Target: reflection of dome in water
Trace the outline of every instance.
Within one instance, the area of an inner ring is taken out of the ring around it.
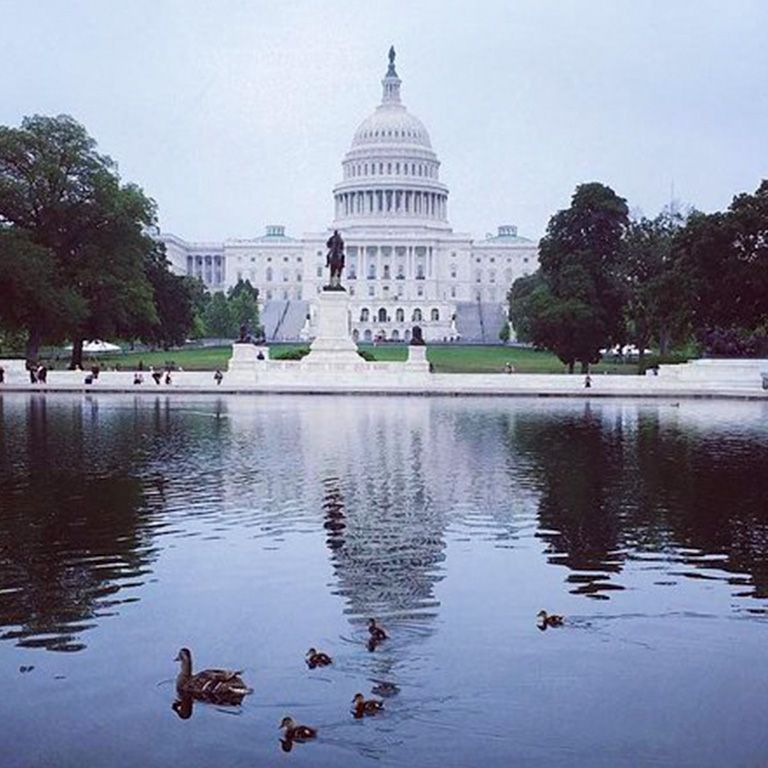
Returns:
[[[383,493],[368,493],[369,489],[353,489],[343,496],[335,480],[327,482],[324,509],[326,519],[327,543],[332,552],[331,559],[338,581],[336,592],[348,601],[347,612],[361,617],[394,615],[431,616],[439,603],[434,596],[434,586],[442,577],[438,569],[445,558],[444,521],[432,505],[422,503],[414,507],[414,499],[390,482]]]

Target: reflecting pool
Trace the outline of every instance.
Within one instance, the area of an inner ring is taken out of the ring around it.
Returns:
[[[274,396],[228,397],[10,395],[0,396],[0,759],[1,766],[249,766],[293,763],[310,766],[762,766],[768,759],[768,403]],[[239,707],[175,701],[176,652],[190,647],[196,667],[238,668],[254,690]],[[285,714],[320,729],[318,739],[283,753],[278,725]],[[349,712],[354,693],[387,693],[382,714],[356,721]],[[333,655],[333,666],[309,670],[303,660],[310,645]],[[370,651],[366,622],[376,616],[392,636]],[[540,608],[566,615],[565,626],[540,630],[535,617]]]

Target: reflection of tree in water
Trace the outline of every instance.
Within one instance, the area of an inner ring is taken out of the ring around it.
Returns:
[[[420,435],[416,432],[411,435],[411,460],[404,474],[401,463],[398,471],[390,471],[382,457],[383,468],[365,475],[357,482],[349,475],[342,481],[334,477],[325,479],[323,506],[331,559],[338,581],[336,592],[348,601],[347,612],[358,618],[371,616],[432,617],[439,604],[434,595],[434,586],[442,577],[439,570],[444,558],[444,519],[432,503],[425,488],[421,463]]]
[[[694,554],[686,554],[683,562],[705,568],[714,566],[736,574],[746,574],[754,588],[753,596],[765,599],[768,595],[768,446],[767,440],[744,434],[699,434],[662,426],[658,413],[648,413],[640,416],[637,433],[637,466],[642,482],[637,501],[637,511],[629,517],[633,528],[651,544],[672,539],[677,546],[698,550],[704,555],[725,555],[725,560],[714,563]]]
[[[582,413],[528,414],[517,417],[514,432],[514,446],[530,460],[540,486],[539,516],[540,536],[549,543],[549,561],[572,569],[569,581],[577,585],[573,591],[595,595],[620,586],[607,580],[621,570],[630,550],[653,552],[690,547],[702,554],[676,554],[672,557],[689,566],[713,567],[707,555],[725,555],[715,566],[730,572],[751,574],[755,596],[768,597],[768,472],[768,444],[744,434],[730,435],[726,441],[716,432],[708,436],[662,423],[658,409],[643,410],[629,425],[618,409],[614,420],[593,411],[587,403]]]
[[[77,402],[74,408],[49,409],[44,396],[29,398],[26,415],[11,427],[9,413],[0,440],[0,467],[2,471],[3,505],[0,514],[0,581],[4,589],[0,599],[0,625],[9,628],[0,637],[17,639],[20,645],[72,651],[84,648],[79,634],[121,604],[138,598],[117,596],[123,587],[140,584],[153,557],[147,510],[141,480],[131,475],[124,449],[133,437],[130,429],[114,433],[103,424],[88,424],[90,404]],[[109,430],[107,438],[97,435],[100,428]]]

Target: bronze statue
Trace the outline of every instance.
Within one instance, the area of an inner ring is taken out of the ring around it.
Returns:
[[[344,290],[341,284],[341,277],[344,267],[345,262],[344,255],[344,242],[337,229],[326,243],[328,250],[326,261],[326,266],[330,268],[330,279],[329,284],[325,289],[332,290]]]

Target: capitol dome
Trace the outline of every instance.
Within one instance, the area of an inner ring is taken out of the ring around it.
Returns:
[[[424,147],[431,149],[431,144],[428,132],[420,120],[408,112],[402,104],[389,102],[384,102],[357,128],[352,144],[353,148],[374,144],[403,144]]]
[[[400,98],[401,81],[395,69],[395,51],[392,47],[389,52],[389,65],[382,83],[382,101],[373,113],[362,122],[355,132],[351,147],[342,161],[343,179],[334,189],[336,211],[335,226],[347,228],[351,226],[376,224],[389,226],[421,224],[434,228],[447,228],[447,188],[439,179],[439,161],[432,147],[429,134],[423,123],[406,109]]]

